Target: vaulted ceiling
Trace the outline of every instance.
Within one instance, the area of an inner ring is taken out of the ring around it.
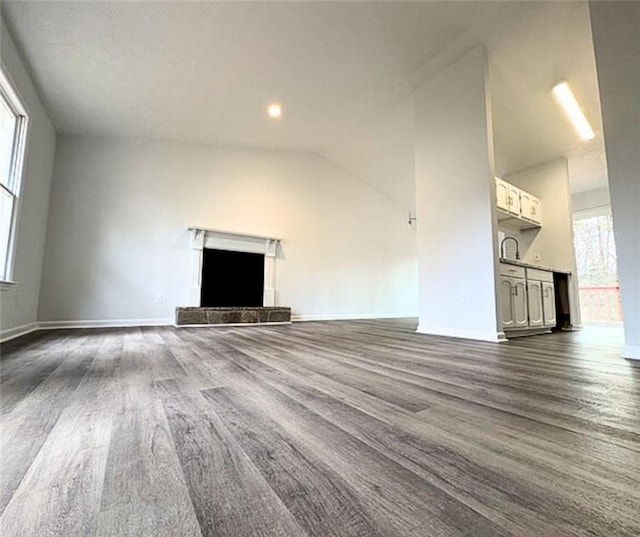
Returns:
[[[489,50],[497,171],[501,175],[561,156],[569,158],[574,192],[606,185],[599,105],[587,6],[584,2],[22,2],[3,1],[2,14],[29,66],[54,123],[59,132],[196,141],[219,144],[310,151],[321,154],[406,207],[413,204],[413,114],[411,96],[414,89],[465,50],[482,43]],[[580,142],[551,96],[550,86],[561,77],[570,81],[598,135],[589,143]],[[271,100],[283,103],[285,116],[279,121],[268,120],[263,109]]]

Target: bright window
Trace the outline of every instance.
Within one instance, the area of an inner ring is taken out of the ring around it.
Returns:
[[[593,210],[580,214],[574,215],[574,239],[579,285],[580,302],[583,322],[620,322],[622,318],[622,313],[617,270],[617,264],[612,216],[606,208],[601,210]]]
[[[27,116],[24,108],[4,72],[0,70],[0,280],[5,281],[11,279],[13,274],[13,254],[16,223],[26,136]]]

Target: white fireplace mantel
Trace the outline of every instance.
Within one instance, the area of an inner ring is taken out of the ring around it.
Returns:
[[[257,235],[218,230],[198,227],[189,227],[188,229],[191,233],[191,255],[192,274],[189,298],[191,306],[200,306],[202,276],[203,250],[207,248],[243,252],[265,254],[263,306],[276,306],[275,269],[275,263],[281,239]]]

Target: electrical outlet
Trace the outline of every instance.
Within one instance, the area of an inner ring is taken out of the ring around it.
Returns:
[[[540,252],[536,252],[533,254],[533,258],[534,262],[540,262],[541,258],[541,256]]]
[[[163,295],[159,293],[156,293],[154,297],[154,304],[162,304],[163,300]]]

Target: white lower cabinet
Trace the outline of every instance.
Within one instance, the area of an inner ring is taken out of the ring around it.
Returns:
[[[535,326],[542,326],[548,328],[554,327],[556,323],[555,290],[553,276],[552,272],[529,268],[526,268],[526,276],[528,284],[532,286],[532,293],[539,297],[539,307],[530,308],[530,326],[534,326],[533,321],[535,321]],[[531,304],[531,297],[528,302]]]
[[[543,326],[542,286],[542,282],[533,280],[527,280],[528,315],[528,325],[531,327],[539,327]]]
[[[544,326],[547,327],[552,327],[556,325],[557,321],[556,317],[555,294],[554,282],[542,282],[542,303]]]
[[[515,325],[515,319],[512,295],[513,279],[506,277],[500,277],[500,303],[502,323],[502,328],[505,329],[513,328]]]
[[[523,278],[515,278],[506,276],[502,276],[500,280],[500,300],[502,315],[502,329],[525,328],[528,326],[528,314],[527,303],[526,280]]]
[[[527,314],[526,291],[525,268],[504,263],[500,263],[499,267],[500,273],[500,304],[503,330],[511,330],[527,326]]]
[[[556,324],[555,301],[555,292],[552,272],[541,270],[520,267],[501,262],[500,267],[499,295],[502,320],[502,327],[505,331],[552,328]]]
[[[522,279],[517,279],[514,283],[514,290],[513,301],[515,324],[515,328],[522,328],[526,327],[528,322],[527,313],[528,310],[526,288],[526,281]]]

